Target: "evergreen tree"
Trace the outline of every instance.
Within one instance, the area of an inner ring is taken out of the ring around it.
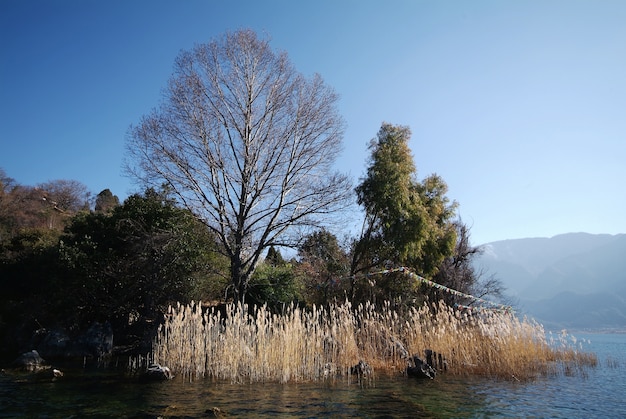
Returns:
[[[348,290],[346,282],[342,278],[348,275],[350,263],[348,254],[340,245],[336,236],[324,229],[308,234],[298,249],[298,258],[300,262],[298,268],[304,279],[308,298],[310,303],[325,304],[333,300],[344,299]]]
[[[111,191],[107,188],[102,191],[97,195],[95,205],[95,212],[109,212],[111,211],[120,204],[118,196],[113,195]]]
[[[65,320],[73,318],[78,327],[95,320],[107,320],[120,330],[130,326],[129,318],[135,323],[153,324],[170,303],[178,301],[187,302],[193,297],[201,278],[212,278],[217,268],[227,272],[228,266],[216,252],[216,242],[209,230],[186,210],[177,207],[167,194],[148,189],[143,196],[134,194],[110,213],[88,213],[75,217],[61,238],[59,253],[63,274],[57,288],[61,291],[59,313],[67,306],[71,310],[62,314]]]
[[[268,250],[265,260],[265,263],[275,267],[284,265],[286,263],[285,262],[280,252],[273,246],[271,246]]]
[[[451,221],[457,205],[446,197],[447,185],[439,176],[433,174],[419,182],[417,172],[408,143],[411,135],[410,128],[383,123],[376,138],[370,142],[371,157],[366,176],[356,188],[359,204],[365,209],[365,218],[361,236],[355,244],[351,269],[351,274],[394,266],[406,266],[425,276],[433,276],[445,258],[453,253],[455,242],[455,230]],[[405,276],[387,275],[376,284],[368,283],[364,286],[374,286],[379,290],[367,290],[361,297],[372,298],[379,292],[381,298],[391,298],[416,291],[416,284],[407,283]],[[353,280],[352,294],[357,292],[358,284]]]

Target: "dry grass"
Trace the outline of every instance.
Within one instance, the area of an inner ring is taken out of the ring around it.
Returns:
[[[378,310],[368,304],[353,308],[349,302],[324,308],[301,309],[293,306],[287,307],[281,315],[273,314],[264,307],[249,309],[245,306],[228,304],[225,316],[215,309],[203,310],[200,304],[171,307],[154,343],[151,359],[189,378],[204,377],[235,382],[292,382],[318,380],[338,376],[350,376],[350,368],[362,360],[368,363],[377,374],[392,374],[406,371],[408,354],[423,355],[426,348],[445,355],[448,374],[475,374],[523,380],[537,376],[579,369],[597,363],[595,355],[583,352],[564,335],[557,341],[547,339],[542,326],[527,319],[521,320],[510,314],[491,312],[468,316],[442,304],[414,309],[401,316],[388,305]]]

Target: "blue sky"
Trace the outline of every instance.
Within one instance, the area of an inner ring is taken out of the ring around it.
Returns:
[[[343,150],[337,167],[357,179],[364,174],[368,157],[367,144],[384,122],[409,126],[413,133],[411,146],[420,179],[434,172],[443,177],[464,221],[471,225],[474,244],[524,237],[547,237],[567,232],[626,233],[626,192],[626,23],[626,0],[453,1],[279,0],[258,1],[60,0],[50,1],[0,0],[0,168],[22,185],[34,185],[58,178],[82,181],[95,194],[108,187],[122,199],[137,188],[121,171],[127,128],[158,104],[178,52],[240,28],[251,28],[270,37],[273,48],[286,51],[297,70],[307,75],[318,74],[341,95],[340,111],[347,123]]]

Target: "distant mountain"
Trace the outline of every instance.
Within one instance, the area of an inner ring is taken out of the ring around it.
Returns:
[[[551,298],[537,301],[525,301],[524,310],[550,330],[568,329],[583,330],[621,330],[626,329],[626,300],[623,296],[607,292],[587,294],[577,294],[569,292],[563,292]]]
[[[509,295],[519,299],[519,308],[551,329],[563,328],[576,329],[626,329],[626,234],[610,235],[595,235],[584,233],[570,233],[548,238],[533,238],[499,241],[484,245],[484,253],[476,261],[476,265],[499,278],[507,289]]]

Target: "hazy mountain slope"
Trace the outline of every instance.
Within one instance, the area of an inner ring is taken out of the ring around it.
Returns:
[[[503,281],[510,295],[519,298],[521,307],[529,314],[548,325],[556,327],[583,328],[626,328],[626,235],[595,235],[583,233],[571,233],[548,238],[532,238],[494,242],[485,245],[485,253],[477,259],[476,264]]]
[[[563,292],[550,299],[537,301],[527,301],[521,309],[539,321],[548,329],[592,329],[596,330],[609,329],[623,329],[626,325],[626,299],[618,295],[610,293],[597,293],[582,295],[569,292]]]

